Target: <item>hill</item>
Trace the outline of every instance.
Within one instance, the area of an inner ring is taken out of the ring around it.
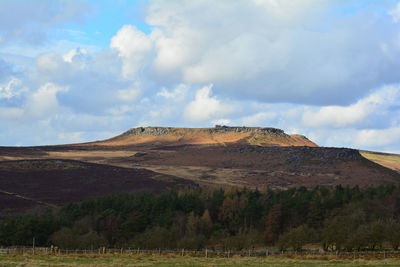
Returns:
[[[141,127],[131,129],[120,135],[106,140],[79,144],[30,147],[0,147],[0,177],[0,198],[16,206],[26,206],[28,202],[34,205],[45,205],[37,201],[61,206],[69,201],[83,200],[91,196],[118,192],[157,191],[184,186],[225,187],[235,186],[253,188],[282,188],[344,185],[365,187],[389,184],[400,184],[400,174],[393,163],[388,164],[388,155],[373,154],[352,149],[320,147],[303,136],[286,134],[283,130],[274,128],[217,126],[213,128],[201,128]],[[60,160],[62,166],[71,166],[67,168],[55,167]],[[25,197],[13,202],[17,194]],[[391,159],[395,160],[399,159],[392,154]]]
[[[213,128],[183,128],[161,127],[145,127],[133,128],[120,135],[105,141],[90,143],[96,145],[105,146],[148,145],[167,145],[171,146],[180,145],[223,145],[237,143],[244,144],[268,146],[310,146],[314,147],[318,146],[304,136],[298,135],[289,135],[280,129],[268,127],[236,127],[220,126],[218,125]]]

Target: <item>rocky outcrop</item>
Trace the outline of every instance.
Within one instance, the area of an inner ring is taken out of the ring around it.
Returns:
[[[283,130],[275,128],[269,127],[255,127],[235,126],[225,126],[217,125],[213,128],[208,128],[207,130],[211,133],[226,133],[230,132],[243,133],[252,133],[265,134],[286,135]]]
[[[185,134],[184,130],[191,131],[195,131],[211,133],[231,133],[229,132],[238,133],[246,133],[267,134],[271,134],[283,136],[287,136],[283,130],[275,128],[269,127],[255,127],[235,126],[233,127],[229,126],[225,126],[217,125],[213,128],[183,128],[161,127],[143,127],[133,128],[129,130],[122,134],[122,136],[137,136],[148,135],[159,136],[172,135],[181,136]]]
[[[138,136],[142,135],[146,135],[163,136],[171,134],[174,134],[174,128],[170,127],[137,127],[139,128],[134,128],[130,129],[121,135],[124,136],[131,136],[135,135]]]

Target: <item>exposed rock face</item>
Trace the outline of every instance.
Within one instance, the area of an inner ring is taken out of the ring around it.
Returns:
[[[282,135],[286,135],[283,130],[275,128],[269,127],[250,127],[240,126],[242,127],[234,126],[223,126],[217,125],[213,128],[208,128],[207,130],[211,133],[225,133],[229,132],[244,133],[252,133],[271,134]]]
[[[238,133],[247,133],[268,134],[272,134],[276,135],[287,136],[283,130],[275,128],[269,127],[255,127],[233,126],[235,127],[217,125],[213,128],[188,128],[187,130],[191,131],[195,131],[211,133],[227,133],[231,132]],[[168,127],[139,127],[137,128],[133,128],[129,130],[122,134],[122,136],[143,135],[163,136],[168,135],[175,135],[180,136],[184,135],[183,129]]]
[[[129,129],[129,130],[122,134],[122,136],[141,135],[147,135],[162,136],[172,134],[174,133],[174,128],[170,127],[137,127],[139,128],[135,128]]]

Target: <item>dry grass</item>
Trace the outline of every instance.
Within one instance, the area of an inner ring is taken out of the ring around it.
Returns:
[[[147,135],[142,135],[120,136],[106,140],[92,143],[82,144],[83,145],[116,146],[133,145],[180,145],[184,144],[197,145],[224,145],[228,143],[238,143],[247,140],[248,144],[259,145],[293,146],[317,146],[316,144],[301,136],[297,135],[279,136],[281,135],[267,134],[241,133],[234,132],[220,133],[210,133],[196,129],[175,129],[173,134],[163,136]]]
[[[276,135],[254,134],[247,139],[249,144],[253,145],[266,146],[274,145],[277,146],[304,146],[317,147],[319,146],[309,140],[304,138],[303,136],[297,135],[282,136]]]
[[[400,171],[400,155],[391,154],[379,153],[370,152],[364,151],[360,151],[361,155],[366,158],[376,163],[391,169],[398,171]]]
[[[327,266],[338,267],[353,266],[382,266],[391,267],[400,266],[400,259],[373,260],[340,260],[324,258],[315,259],[299,258],[278,257],[278,256],[263,258],[248,257],[214,258],[192,257],[187,256],[183,257],[179,256],[139,255],[117,255],[108,254],[104,255],[59,255],[55,256],[9,255],[0,255],[0,266],[94,266],[200,266],[263,266],[286,267]]]

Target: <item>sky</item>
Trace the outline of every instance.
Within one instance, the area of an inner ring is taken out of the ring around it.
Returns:
[[[322,146],[347,147],[369,150],[400,153],[400,0],[197,0],[148,0],[144,1],[114,0],[0,0],[0,146],[15,146],[61,144],[99,140],[112,137],[136,126],[209,127],[216,125],[276,127],[290,134],[302,134]]]

